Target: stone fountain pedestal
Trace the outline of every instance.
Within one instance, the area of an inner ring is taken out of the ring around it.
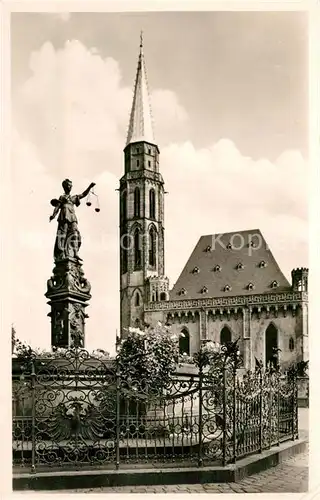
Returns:
[[[47,315],[51,317],[51,345],[53,349],[60,348],[66,348],[85,347],[85,320],[88,316],[85,311],[91,297],[90,293],[91,287],[89,281],[85,278],[81,259],[77,258],[67,257],[67,258],[55,261],[55,265],[52,276],[47,282],[47,291],[45,295],[49,300],[51,312]]]

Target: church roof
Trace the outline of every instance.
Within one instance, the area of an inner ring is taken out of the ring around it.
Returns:
[[[131,112],[127,137],[126,146],[131,143],[142,141],[145,141],[155,145],[153,125],[150,101],[145,63],[143,49],[142,35],[141,33],[140,50],[134,90],[134,94]]]
[[[256,294],[284,291],[289,291],[292,287],[281,271],[259,229],[220,234],[201,236],[187,263],[170,293],[171,300],[180,299],[191,299]]]

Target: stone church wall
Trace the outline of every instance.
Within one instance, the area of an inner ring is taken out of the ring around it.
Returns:
[[[252,363],[254,363],[254,356],[265,361],[265,331],[272,322],[278,331],[278,346],[281,350],[280,354],[280,360],[281,364],[284,368],[297,360],[301,351],[302,344],[301,341],[302,336],[301,309],[299,308],[295,317],[289,310],[285,318],[280,311],[278,317],[271,317],[267,318],[266,313],[262,311],[260,318],[255,315],[251,318],[250,329],[250,333],[253,357]],[[294,349],[290,352],[289,345],[289,341],[292,336],[294,343]]]
[[[183,328],[187,328],[190,336],[190,353],[191,355],[198,351],[200,347],[200,337],[220,343],[220,338],[221,330],[226,326],[231,332],[231,340],[234,341],[239,338],[239,347],[247,369],[254,369],[255,365],[255,357],[260,360],[265,364],[265,335],[268,327],[272,322],[278,331],[278,346],[281,350],[279,355],[281,364],[284,368],[288,367],[291,363],[304,359],[308,359],[307,335],[303,339],[302,332],[305,327],[305,313],[303,314],[301,307],[298,307],[294,316],[289,309],[285,317],[282,310],[280,310],[277,317],[273,314],[267,315],[266,311],[262,311],[259,316],[255,313],[252,314],[250,321],[250,337],[244,338],[244,332],[243,317],[240,313],[236,316],[232,315],[228,318],[225,314],[221,317],[213,318],[210,314],[207,316],[206,333],[201,335],[200,328],[200,314],[195,314],[194,320],[184,321],[184,316],[179,320],[176,316],[172,323],[171,328],[173,333],[179,335]],[[167,311],[151,311],[145,313],[145,321],[150,324],[154,324],[160,321],[165,323]],[[294,347],[291,351],[289,346],[290,338],[294,340]]]
[[[199,351],[200,347],[200,321],[197,315],[194,320],[195,321],[182,322],[175,321],[171,326],[172,332],[178,336],[185,327],[188,331],[190,336],[190,355],[192,355]]]
[[[130,302],[127,296],[127,295],[126,291],[122,294],[121,301],[121,328],[128,328],[129,324],[130,324]]]
[[[163,311],[151,311],[149,312],[145,312],[144,320],[146,324],[150,325],[151,326],[155,326],[158,322],[165,323],[165,315]]]
[[[242,317],[240,314],[237,319],[234,317],[230,317],[229,321],[225,316],[222,320],[218,319],[213,320],[210,315],[207,324],[207,339],[215,342],[220,343],[220,333],[224,326],[228,327],[231,332],[231,340],[236,341],[240,337],[241,340],[243,336],[243,322]]]
[[[176,317],[171,325],[171,329],[172,333],[178,336],[185,327],[188,331],[190,336],[190,355],[192,355],[199,351],[200,347],[200,323],[199,316],[195,316],[194,320],[188,321],[179,321]],[[145,313],[145,321],[147,324],[154,325],[159,321],[165,324],[166,320],[167,310],[165,313],[162,311],[151,311]]]

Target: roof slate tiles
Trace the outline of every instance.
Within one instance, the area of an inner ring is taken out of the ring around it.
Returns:
[[[273,291],[291,291],[291,286],[279,267],[259,229],[201,236],[188,261],[170,293],[171,300],[178,299],[195,299],[203,297],[203,288],[207,287],[206,297],[213,297],[244,295],[269,293]],[[275,282],[279,285],[274,288],[271,284]],[[182,289],[186,289],[186,293],[181,294]]]

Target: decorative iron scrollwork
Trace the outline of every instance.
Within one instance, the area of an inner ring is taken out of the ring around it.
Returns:
[[[236,345],[228,348],[229,356],[210,366],[199,365],[199,372],[195,375],[172,373],[162,386],[150,387],[148,381],[134,375],[123,377],[115,361],[97,359],[81,348],[68,349],[63,358],[48,359],[40,363],[35,360],[32,368],[15,376],[13,387],[13,448],[14,462],[41,470],[41,466],[71,464],[75,466],[101,464],[117,467],[123,463],[136,463],[144,465],[146,461],[162,463],[226,464],[252,453],[258,452],[297,436],[298,428],[296,376],[284,377],[279,370],[264,370],[261,365],[255,372],[242,375],[237,371]]]

